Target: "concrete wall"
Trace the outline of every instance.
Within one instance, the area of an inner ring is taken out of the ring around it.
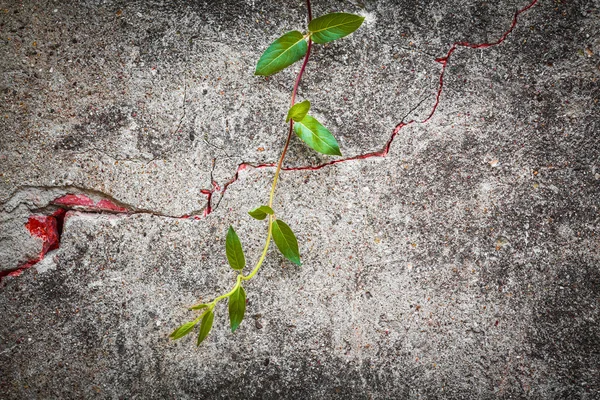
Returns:
[[[298,235],[303,263],[299,268],[284,260],[273,246],[259,275],[246,285],[248,300],[246,318],[235,335],[229,332],[226,303],[218,305],[212,334],[198,349],[192,336],[173,343],[167,337],[174,328],[197,315],[186,307],[228,291],[235,279],[226,262],[224,242],[228,225],[235,225],[251,264],[258,258],[266,232],[264,223],[251,219],[245,212],[265,202],[287,129],[284,120],[298,65],[268,79],[253,76],[254,65],[268,44],[285,32],[306,25],[306,9],[303,1],[0,1],[0,397],[8,399],[94,398],[316,398],[388,399],[393,398],[482,399],[486,398],[591,399],[600,397],[599,299],[600,295],[600,155],[599,124],[600,30],[598,1],[497,1],[312,1],[315,16],[338,10],[365,15],[365,24],[353,35],[328,45],[315,47],[299,90],[299,99],[310,99],[314,114],[337,136],[345,161],[329,165],[336,158],[318,155],[294,137],[273,207]]]

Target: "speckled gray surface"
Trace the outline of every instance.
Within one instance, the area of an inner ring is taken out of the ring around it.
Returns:
[[[225,305],[218,306],[212,336],[197,350],[191,337],[174,343],[166,338],[175,327],[193,316],[185,307],[228,290],[234,277],[226,265],[224,238],[229,223],[235,225],[251,261],[258,257],[266,227],[245,213],[266,200],[273,168],[247,168],[223,191],[241,163],[257,165],[276,161],[287,129],[283,121],[297,67],[268,79],[251,75],[262,50],[282,32],[303,27],[306,10],[302,1],[0,1],[0,272],[5,274],[36,258],[45,243],[25,227],[31,215],[50,216],[62,207],[56,201],[70,194],[90,199],[92,207],[68,207],[59,247],[17,276],[4,276],[0,284],[0,397],[10,399],[88,398],[286,398],[595,399],[600,397],[600,141],[599,136],[600,14],[598,1],[539,2],[521,15],[504,42],[484,49],[457,47],[447,62],[439,105],[430,120],[400,129],[387,156],[353,160],[315,170],[283,171],[275,205],[278,215],[291,225],[299,238],[303,267],[292,266],[272,248],[258,277],[248,284],[247,318],[235,334],[229,333]],[[382,150],[400,121],[425,120],[434,107],[444,57],[454,42],[495,43],[511,26],[515,11],[528,5],[527,1],[313,1],[314,15],[341,10],[366,15],[365,24],[349,38],[315,49],[298,95],[311,100],[315,114],[333,131],[346,158]],[[285,165],[289,167],[315,166],[329,161],[294,141]],[[209,191],[211,212],[205,217]]]

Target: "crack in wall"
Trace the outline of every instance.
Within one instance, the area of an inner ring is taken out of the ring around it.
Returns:
[[[176,133],[180,132],[181,127],[184,119],[185,119],[186,115],[186,111],[187,91],[187,80],[185,76],[185,71],[184,74],[184,88],[182,106],[182,114],[179,120],[176,128],[174,132],[172,133]]]
[[[42,240],[42,247],[37,257],[28,261],[24,264],[16,268],[7,270],[0,271],[0,283],[5,276],[17,276],[43,259],[47,253],[59,247],[66,214],[66,209],[59,209],[50,215],[30,215],[25,227],[29,232],[32,237],[36,237]]]
[[[275,167],[276,163],[267,163],[255,165],[245,162],[239,164],[232,178],[221,186],[214,180],[213,176],[216,160],[213,159],[211,173],[211,189],[203,189],[199,192],[207,197],[207,203],[203,210],[197,210],[185,215],[175,216],[138,208],[120,202],[104,193],[92,190],[74,187],[19,187],[3,204],[5,209],[17,195],[21,191],[29,189],[46,190],[52,190],[63,189],[66,193],[50,201],[46,206],[34,209],[34,213],[53,212],[49,215],[31,215],[25,225],[31,235],[42,239],[42,249],[37,259],[29,261],[23,265],[11,270],[0,271],[0,282],[4,276],[16,276],[41,261],[48,252],[59,247],[62,233],[62,227],[69,211],[81,211],[102,214],[106,213],[131,215],[140,214],[149,214],[160,217],[198,220],[207,216],[218,207],[228,188],[239,179],[240,173],[249,168],[259,169]],[[380,150],[326,162],[322,164],[296,167],[283,167],[284,171],[315,171],[333,165],[350,161],[366,159],[374,157],[385,158],[389,153],[393,142],[401,129],[414,124],[424,124],[431,120],[439,105],[444,86],[444,76],[451,55],[460,47],[475,49],[483,49],[495,46],[504,42],[516,26],[520,15],[534,6],[539,0],[535,0],[515,12],[510,26],[497,41],[485,43],[472,43],[464,41],[454,42],[445,55],[434,60],[442,66],[440,73],[438,86],[435,96],[435,101],[428,116],[422,120],[411,119],[407,122],[403,121],[424,102],[424,98],[410,111],[402,118],[401,122],[396,125],[386,143]],[[175,132],[179,131],[186,114],[187,81],[184,80],[184,88],[182,114]],[[220,194],[219,199],[213,208],[213,195]],[[99,200],[92,199],[97,196]]]
[[[60,246],[64,222],[69,216],[69,212],[74,211],[84,212],[90,214],[116,214],[129,216],[139,214],[147,214],[163,218],[186,219],[198,220],[210,212],[210,208],[194,211],[188,215],[176,216],[139,208],[123,203],[104,193],[94,190],[71,186],[21,186],[12,193],[9,198],[2,203],[1,211],[7,214],[13,213],[21,205],[25,204],[31,213],[24,225],[31,236],[42,240],[40,252],[37,256],[14,268],[0,270],[0,283],[5,276],[17,276],[44,259],[45,255]],[[207,195],[209,206],[212,193],[202,191],[203,194]]]
[[[71,185],[64,186],[24,185],[17,188],[5,199],[0,199],[0,212],[12,213],[20,204],[24,204],[34,213],[47,213],[55,211],[57,207],[77,211],[131,214],[148,214],[168,218],[189,218],[201,216],[205,211],[205,207],[191,211],[184,215],[174,215],[137,207],[125,203],[102,191]],[[208,192],[200,191],[208,197]]]
[[[497,41],[493,42],[479,43],[471,43],[466,41],[454,42],[444,57],[435,58],[435,62],[440,63],[442,67],[440,72],[438,88],[435,97],[435,102],[428,116],[422,120],[411,120],[404,123],[404,119],[421,104],[423,100],[403,117],[401,121],[393,130],[390,137],[381,150],[357,155],[350,157],[329,161],[324,163],[312,166],[288,167],[283,167],[282,170],[289,171],[316,171],[328,166],[355,160],[368,159],[368,158],[377,157],[383,158],[387,156],[394,140],[402,128],[415,124],[425,124],[433,117],[438,107],[444,86],[444,76],[449,59],[459,46],[474,49],[483,49],[495,46],[503,43],[516,26],[520,15],[534,6],[539,0],[533,0],[532,2],[515,12],[510,26]],[[202,193],[209,194],[208,203],[206,210],[209,210],[207,215],[217,208],[228,187],[239,179],[239,173],[248,168],[253,168],[258,169],[262,168],[275,167],[277,163],[269,163],[254,165],[244,162],[239,164],[233,177],[228,181],[221,188],[216,182],[212,181],[213,189],[204,189]],[[211,205],[211,200],[215,190],[221,194],[220,198],[214,208]]]

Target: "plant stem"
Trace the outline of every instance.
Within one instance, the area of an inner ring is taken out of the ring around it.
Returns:
[[[291,140],[294,121],[290,120],[287,138],[282,152],[278,162],[273,181],[269,197],[268,206],[272,208],[273,201],[276,188],[283,162]],[[257,273],[265,259],[272,237],[272,224],[274,220],[274,216],[269,214],[268,221],[268,229],[267,238],[261,255],[255,267],[249,275],[241,277],[244,280],[250,280]],[[296,94],[310,55],[312,42],[309,36],[308,41],[308,48],[302,65],[295,82],[292,93],[290,108],[295,104]],[[312,13],[310,4],[310,0],[307,0],[308,22],[312,21]]]
[[[257,274],[265,259],[272,237],[272,224],[274,220],[274,216],[269,214],[268,221],[268,228],[267,237],[260,257],[251,273],[247,275],[239,274],[235,284],[231,291],[214,299],[211,303],[214,307],[218,301],[231,296],[238,288],[241,284],[241,280],[246,281],[251,279]],[[276,188],[283,162],[289,147],[293,131],[294,120],[290,120],[288,135],[282,152],[278,161],[269,197],[268,206],[272,208]],[[302,65],[295,82],[291,97],[291,103],[290,108],[294,105],[298,88],[309,58],[311,50],[312,42],[309,36],[307,51]],[[312,13],[310,0],[307,0],[308,22],[312,21]]]
[[[239,274],[237,278],[236,283],[232,289],[231,291],[226,294],[220,296],[214,299],[211,303],[216,304],[218,301],[223,299],[229,297],[237,290],[241,283],[242,278],[243,280],[243,275],[241,274]]]

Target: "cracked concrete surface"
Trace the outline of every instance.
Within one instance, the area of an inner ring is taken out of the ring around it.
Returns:
[[[303,27],[306,12],[304,2],[14,1],[0,0],[0,319],[0,397],[5,398],[416,398],[596,398],[600,396],[600,219],[600,141],[598,134],[600,59],[600,14],[598,1],[551,2],[503,1],[498,2],[312,1],[315,16],[338,10],[366,15],[365,26],[348,38],[315,49],[299,91],[300,99],[310,98],[315,114],[336,134],[346,161],[319,167],[332,161],[293,141],[274,206],[299,236],[303,267],[292,266],[271,249],[264,267],[248,287],[247,317],[235,335],[227,330],[226,306],[217,309],[214,331],[198,351],[190,338],[171,343],[166,335],[193,315],[185,307],[228,290],[233,278],[226,265],[223,242],[228,224],[235,225],[251,261],[258,258],[265,227],[245,212],[264,202],[286,131],[284,119],[296,67],[267,79],[252,76],[254,64],[266,46],[283,32]],[[495,44],[485,48],[457,47],[443,63],[455,43]],[[30,218],[52,222],[30,230]],[[54,234],[60,238],[58,249],[50,243]]]

